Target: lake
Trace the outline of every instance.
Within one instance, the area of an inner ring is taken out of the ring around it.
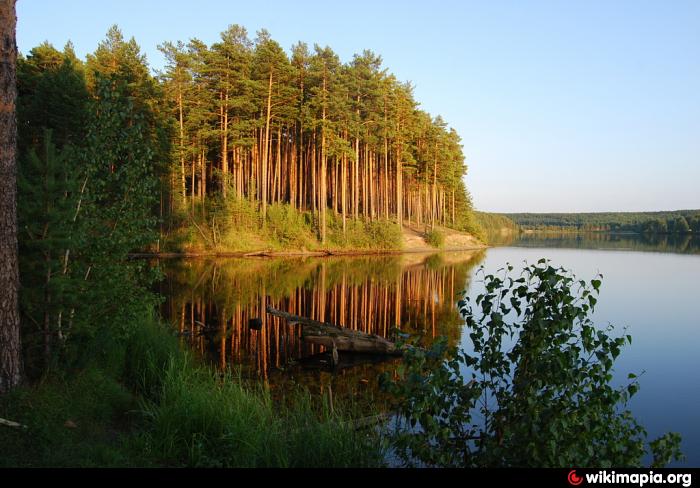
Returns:
[[[358,404],[383,401],[375,379],[379,372],[395,367],[395,362],[380,362],[378,358],[342,355],[338,368],[331,369],[329,356],[320,347],[303,343],[298,328],[262,312],[267,304],[296,314],[391,338],[395,329],[427,337],[447,336],[451,344],[466,344],[468,337],[462,333],[462,322],[455,305],[464,289],[473,297],[480,291],[476,272],[482,265],[486,272],[494,272],[509,262],[517,269],[543,258],[573,271],[580,279],[591,280],[599,272],[604,276],[594,320],[598,325],[614,324],[621,335],[625,326],[634,339],[616,361],[614,382],[621,385],[629,372],[644,373],[639,380],[641,388],[629,406],[652,439],[668,430],[682,433],[687,466],[700,466],[700,380],[696,374],[700,369],[700,315],[698,311],[700,264],[698,237],[677,239],[601,234],[582,236],[533,234],[501,239],[497,247],[476,251],[428,255],[418,254],[355,257],[192,260],[161,261],[165,276],[159,291],[165,298],[161,311],[195,353],[220,368],[238,368],[244,377],[266,382],[274,394],[283,394],[289,384],[303,385],[322,394],[341,396]],[[261,318],[262,329],[248,328],[251,318]]]

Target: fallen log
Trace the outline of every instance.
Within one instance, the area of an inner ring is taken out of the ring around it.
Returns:
[[[402,349],[392,342],[375,334],[368,334],[327,323],[295,315],[267,306],[267,313],[284,319],[292,325],[302,325],[302,339],[307,342],[324,346],[330,349],[334,348],[338,351],[348,352],[393,355],[398,356],[402,355]]]
[[[0,425],[2,425],[13,428],[22,429],[26,429],[29,428],[25,425],[12,421],[1,418],[0,419]]]

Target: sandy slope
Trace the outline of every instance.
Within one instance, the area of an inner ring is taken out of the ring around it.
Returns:
[[[445,244],[443,250],[463,250],[478,249],[486,247],[486,246],[470,234],[459,232],[451,229],[440,227],[439,229],[445,236]],[[424,231],[424,226],[414,225],[409,226],[404,224],[403,231],[404,251],[409,252],[422,252],[435,251],[436,249],[428,244],[423,237]]]

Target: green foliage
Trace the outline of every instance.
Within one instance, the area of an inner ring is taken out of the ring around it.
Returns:
[[[303,213],[298,211],[289,205],[276,203],[269,206],[267,210],[267,229],[272,239],[285,247],[300,247],[310,238],[310,222]]]
[[[43,146],[39,152],[33,146],[19,159],[18,184],[18,196],[20,267],[22,280],[21,307],[24,326],[24,348],[28,351],[26,365],[29,376],[33,377],[43,368],[48,367],[52,359],[51,350],[54,335],[62,333],[61,327],[68,323],[69,311],[77,304],[73,293],[75,286],[75,276],[66,265],[70,248],[75,251],[76,224],[73,219],[76,212],[81,186],[77,179],[78,169],[75,159],[75,150],[70,146],[58,151],[52,141],[51,131],[47,129],[43,137]]]
[[[261,227],[261,217],[256,207],[256,204],[247,200],[235,198],[228,198],[226,201],[226,206],[222,216],[222,220],[228,220],[230,225],[230,229],[252,231],[258,231]]]
[[[395,223],[391,221],[383,221],[370,221],[364,223],[365,232],[370,244],[366,247],[377,249],[401,249],[402,235],[400,227]]]
[[[76,58],[69,42],[61,53],[48,43],[44,43],[32,49],[26,59],[18,58],[18,97],[17,108],[18,130],[18,146],[20,155],[27,155],[30,148],[40,149],[45,130],[50,130],[53,135],[52,139],[59,150],[68,145],[80,146],[82,142],[81,134],[88,120],[89,114],[88,108],[89,100],[82,63]]]
[[[401,229],[394,221],[388,220],[346,220],[345,232],[343,231],[342,218],[334,212],[330,212],[328,216],[328,222],[331,246],[342,249],[363,250],[396,250],[402,247],[402,234]]]
[[[126,49],[115,30],[88,67],[92,99],[89,99],[82,66],[68,46],[62,54],[46,44],[36,48],[22,65],[19,76],[21,129],[19,191],[20,247],[22,251],[21,279],[24,284],[21,295],[29,377],[36,377],[52,365],[64,366],[84,364],[90,357],[83,348],[95,338],[109,337],[116,340],[129,334],[129,327],[150,310],[156,300],[147,288],[155,274],[145,263],[130,261],[127,254],[144,247],[155,240],[158,156],[162,155],[166,141],[157,117],[157,93],[134,43]],[[109,347],[91,350],[91,355],[100,355]]]
[[[459,351],[441,340],[432,349],[409,348],[398,379],[384,378],[385,385],[397,398],[401,421],[394,437],[395,452],[409,465],[490,467],[499,466],[561,467],[570,466],[591,467],[640,466],[647,451],[653,455],[653,466],[662,466],[679,457],[680,435],[669,434],[647,444],[645,431],[625,407],[639,387],[636,377],[630,374],[630,384],[617,388],[611,386],[613,365],[623,346],[631,342],[631,336],[613,336],[611,327],[597,328],[589,317],[596,305],[602,276],[587,282],[580,280],[562,268],[555,268],[543,259],[536,264],[527,266],[519,277],[513,279],[510,264],[501,276],[487,275],[483,277],[484,291],[473,303],[467,296],[459,302],[471,343],[471,351]]]
[[[80,350],[79,342],[87,337],[103,334],[105,328],[112,328],[117,336],[130,334],[128,325],[136,323],[157,302],[146,286],[157,276],[147,263],[129,260],[129,253],[142,248],[154,240],[155,219],[153,213],[157,180],[154,175],[153,159],[156,143],[144,128],[144,116],[125,93],[125,83],[118,79],[103,79],[97,76],[97,98],[93,106],[93,117],[87,131],[86,148],[80,158],[85,172],[82,176],[85,186],[78,218],[75,242],[77,252],[72,252],[70,265],[78,280],[74,293],[81,299],[74,311],[75,323],[70,333],[74,338],[74,347]],[[77,350],[72,353],[78,358],[81,351]]]
[[[114,352],[108,360],[98,358],[85,369],[63,375],[53,374],[36,386],[26,386],[0,399],[0,417],[13,419],[28,426],[28,430],[0,429],[0,467],[24,467],[229,466],[234,467],[271,466],[275,467],[378,466],[382,460],[380,444],[375,434],[356,432],[338,401],[332,413],[327,404],[315,408],[308,393],[299,391],[281,403],[273,403],[267,390],[262,387],[247,387],[237,376],[227,373],[222,377],[197,362],[179,347],[177,338],[167,332],[167,327],[152,320],[143,320],[133,326],[134,332],[126,343],[113,343]]]
[[[425,237],[426,242],[433,247],[440,248],[444,247],[445,241],[445,236],[443,232],[437,229],[431,229],[430,231],[426,232]]]

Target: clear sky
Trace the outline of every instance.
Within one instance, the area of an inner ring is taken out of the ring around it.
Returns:
[[[156,48],[159,43],[196,37],[211,44],[230,23],[244,25],[252,37],[263,26],[286,49],[298,40],[330,46],[346,61],[366,47],[381,55],[390,71],[415,85],[415,95],[424,110],[441,115],[461,134],[469,168],[466,180],[477,209],[504,212],[632,211],[700,208],[700,1],[609,1],[513,1],[485,0],[477,2],[438,0],[269,1],[207,0],[18,0],[18,46],[23,54],[46,39],[60,49],[70,38],[79,57],[93,51],[112,24],[118,24],[127,37],[134,36],[154,69],[161,68],[163,60]]]

